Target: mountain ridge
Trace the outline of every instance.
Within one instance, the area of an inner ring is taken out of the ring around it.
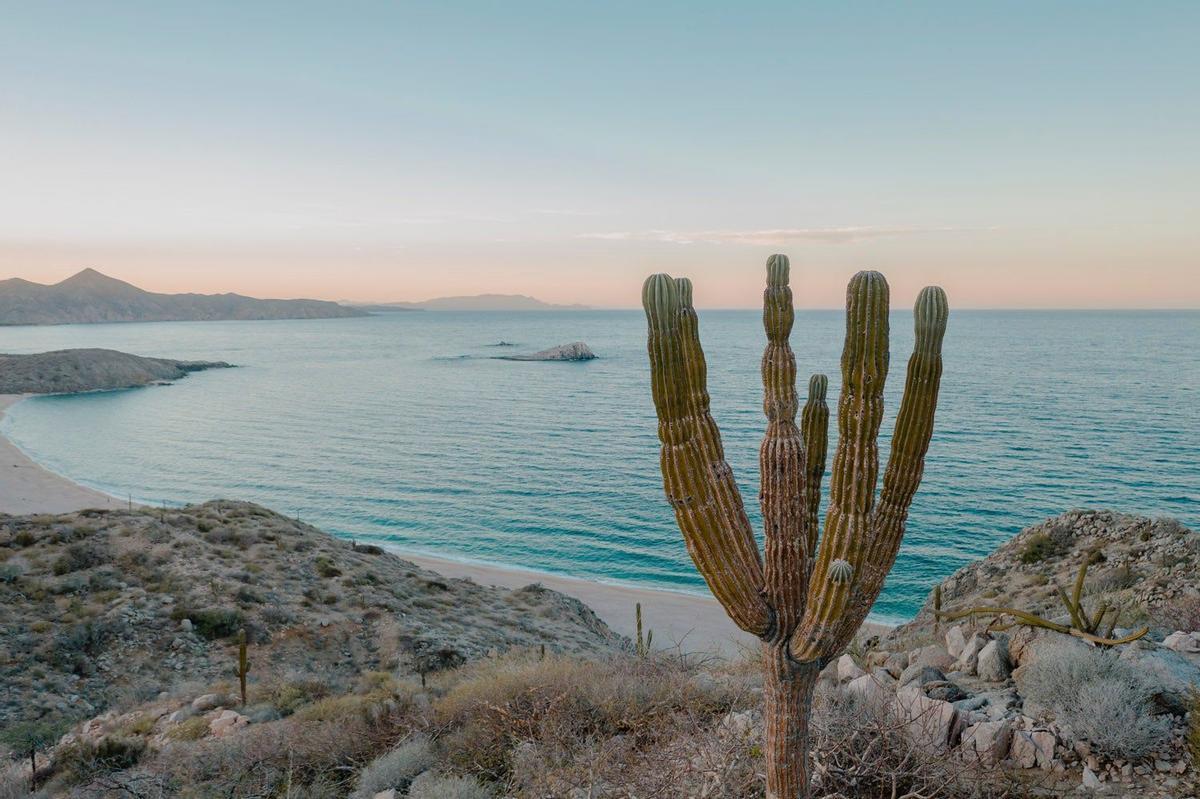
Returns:
[[[517,294],[482,293],[474,295],[458,295],[438,297],[422,301],[401,301],[381,303],[349,303],[354,307],[371,310],[390,311],[425,310],[496,310],[500,311],[527,310],[588,310],[590,306],[579,304],[561,304],[549,303],[528,295]]]
[[[148,292],[130,283],[106,275],[92,268],[87,268],[55,284],[40,284],[20,278],[0,279],[0,325],[43,325],[117,322],[250,320],[334,318],[366,316],[366,311],[329,301],[302,299],[259,299],[233,293],[215,294],[182,293],[172,294]]]

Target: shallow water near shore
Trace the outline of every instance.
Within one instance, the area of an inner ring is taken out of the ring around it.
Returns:
[[[525,313],[394,313],[359,319],[252,322],[164,323],[0,328],[0,352],[33,352],[72,347],[108,347],[142,355],[231,361],[241,368],[196,374],[169,387],[26,400],[9,410],[2,431],[45,466],[88,486],[148,504],[193,502],[220,496],[253,500],[347,537],[393,543],[413,551],[657,588],[703,591],[662,494],[641,312],[629,311]],[[1102,507],[1178,518],[1194,528],[1200,514],[1200,312],[1070,312],[952,311],[936,430],[900,557],[873,615],[878,621],[902,621],[916,612],[933,583],[1034,522],[1074,507]],[[763,342],[760,315],[752,311],[701,312],[713,409],[752,520],[758,528],[757,453],[763,427],[759,365]],[[802,377],[815,370],[830,374],[830,408],[835,410],[844,316],[840,311],[799,312],[792,339]],[[880,453],[885,459],[911,341],[911,313],[892,313],[892,359]],[[585,364],[493,361],[499,340],[516,344],[504,352],[528,352],[582,339],[601,357]]]

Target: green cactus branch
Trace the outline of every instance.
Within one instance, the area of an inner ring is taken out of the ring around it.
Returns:
[[[766,430],[759,457],[765,550],[760,554],[710,410],[706,365],[689,281],[660,274],[649,277],[643,287],[653,399],[657,413],[664,489],[689,552],[703,578],[734,622],[764,641],[767,795],[772,799],[807,794],[805,754],[808,710],[817,672],[846,647],[871,608],[896,557],[932,433],[942,368],[941,347],[949,311],[941,288],[924,288],[914,307],[915,342],[881,493],[875,501],[880,466],[877,440],[883,416],[883,390],[889,368],[889,287],[881,273],[860,271],[849,283],[838,414],[839,438],[830,469],[830,496],[823,531],[818,519],[828,440],[827,377],[815,373],[809,380],[808,397],[797,424],[796,358],[789,341],[795,319],[788,258],[775,254],[768,260],[762,319],[767,341],[761,364]]]
[[[1012,608],[988,606],[979,606],[963,610],[938,614],[941,621],[953,621],[978,615],[1010,616],[1017,620],[1017,624],[1045,629],[1074,636],[1104,646],[1113,646],[1129,643],[1145,636],[1150,631],[1147,626],[1127,636],[1116,639],[1111,638],[1111,630],[1108,636],[1099,636],[1075,627],[1055,623],[1032,613]],[[1005,629],[1014,625],[990,625],[993,630]]]

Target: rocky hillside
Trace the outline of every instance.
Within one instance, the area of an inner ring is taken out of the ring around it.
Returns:
[[[251,685],[268,676],[319,682],[331,692],[369,672],[430,673],[515,647],[593,655],[619,648],[623,642],[580,602],[534,585],[511,592],[443,578],[372,546],[357,546],[250,503],[216,501],[175,510],[90,511],[54,516],[0,517],[0,724],[49,715],[83,720],[111,706],[229,680],[234,670],[237,631],[247,630],[252,664]]]
[[[68,393],[129,388],[179,379],[192,372],[216,368],[230,368],[230,364],[223,362],[182,361],[138,356],[108,349],[70,349],[37,354],[0,354],[0,394],[51,393]]]
[[[92,269],[85,269],[72,277],[51,286],[16,278],[0,281],[0,325],[27,325],[114,322],[244,320],[350,317],[367,315],[364,311],[325,301],[302,299],[258,299],[230,293],[216,295],[151,293],[125,282],[111,278]]]
[[[1071,593],[1080,568],[1086,560],[1089,564],[1082,596],[1094,615],[1102,602],[1119,611],[1118,626],[1126,629],[1157,621],[1155,612],[1186,597],[1200,595],[1200,536],[1173,519],[1157,518],[1099,510],[1073,510],[1029,527],[984,558],[961,569],[940,583],[943,610],[950,611],[981,606],[1012,607],[1063,622],[1071,621],[1056,589]],[[932,595],[913,623],[897,629],[897,636],[930,628],[933,619]]]

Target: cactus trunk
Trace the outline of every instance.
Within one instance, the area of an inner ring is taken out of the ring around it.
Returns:
[[[763,645],[764,675],[764,758],[766,767],[767,799],[792,799],[809,796],[809,778],[807,766],[809,735],[808,727],[813,693],[819,671],[811,666],[797,669],[791,660],[785,643]]]
[[[906,524],[908,509],[919,484],[932,431],[941,374],[941,345],[947,319],[946,297],[939,287],[924,288],[914,308],[916,339],[880,499],[874,500],[879,468],[877,438],[883,415],[883,390],[888,370],[888,284],[880,273],[855,274],[847,290],[847,320],[838,421],[839,438],[831,473],[831,493],[824,531],[818,529],[821,481],[824,474],[829,412],[825,402],[826,378],[818,373],[810,379],[808,400],[797,425],[796,362],[789,341],[794,319],[787,257],[777,254],[768,260],[763,319],[767,342],[761,365],[767,427],[759,458],[765,552],[760,555],[710,410],[706,367],[689,280],[653,275],[644,286],[652,394],[658,417],[664,489],[689,552],[701,575],[734,622],[763,641],[766,790],[770,799],[808,797],[808,722],[814,685],[821,668],[845,649],[868,613],[894,561]]]

